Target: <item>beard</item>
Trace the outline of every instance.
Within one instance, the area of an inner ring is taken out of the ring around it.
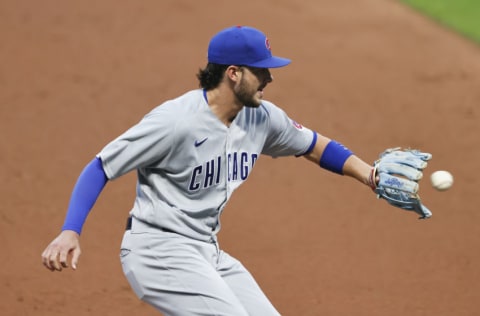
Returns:
[[[245,107],[256,108],[260,106],[261,104],[261,99],[256,97],[258,90],[251,87],[245,82],[243,76],[241,80],[234,88],[234,94],[238,101],[244,105]]]

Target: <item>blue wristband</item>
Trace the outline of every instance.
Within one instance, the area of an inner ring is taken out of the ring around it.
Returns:
[[[343,175],[343,167],[346,161],[353,153],[347,148],[343,145],[335,141],[331,140],[327,145],[322,154],[320,161],[320,166],[323,168],[333,172],[339,174]]]
[[[80,234],[84,223],[90,211],[104,187],[108,181],[108,179],[103,169],[100,158],[94,158],[84,169],[80,175],[74,188],[71,197],[65,221],[62,230],[72,230]]]

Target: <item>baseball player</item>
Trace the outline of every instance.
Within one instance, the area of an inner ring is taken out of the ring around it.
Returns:
[[[332,172],[352,177],[369,186],[393,205],[417,212],[427,218],[432,214],[419,203],[415,204],[418,187],[416,182],[430,155],[414,151],[388,150],[373,167],[360,159],[343,145],[297,123],[276,105],[263,99],[264,89],[273,79],[269,69],[288,65],[290,60],[272,55],[269,42],[264,33],[252,27],[236,26],[222,30],[211,39],[208,49],[208,64],[197,74],[201,88],[190,91],[155,108],[138,123],[105,146],[82,171],[73,190],[62,231],[46,248],[42,255],[43,264],[50,270],[59,271],[70,266],[76,270],[80,252],[79,238],[85,221],[107,182],[135,170],[138,177],[135,202],[127,220],[126,230],[121,245],[120,257],[124,274],[137,296],[165,315],[214,315],[237,316],[255,315],[264,316],[279,314],[248,271],[242,264],[219,247],[217,236],[221,226],[220,217],[233,192],[248,178],[260,156],[301,156]],[[393,170],[404,177],[395,177]],[[71,262],[66,258],[71,253]],[[407,191],[400,190],[407,185]]]

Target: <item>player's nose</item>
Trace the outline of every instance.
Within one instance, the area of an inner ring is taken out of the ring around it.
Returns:
[[[264,83],[267,84],[272,82],[273,81],[273,77],[269,70],[267,68],[266,71],[264,74]]]
[[[273,76],[270,71],[271,70],[267,69],[266,76],[267,83],[271,83],[273,80]]]
[[[269,69],[267,68],[262,68],[261,71],[258,72],[257,77],[265,84],[271,83],[273,81],[273,77]]]
[[[272,76],[269,72],[269,76],[267,78],[267,83],[269,83],[273,82],[273,74]]]

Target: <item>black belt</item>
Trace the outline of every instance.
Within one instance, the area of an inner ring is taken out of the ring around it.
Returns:
[[[128,231],[132,229],[132,218],[134,217],[130,216],[127,218],[126,225],[126,231]],[[166,232],[169,232],[174,233],[174,231],[167,229],[159,227],[156,227],[156,229]]]
[[[127,232],[129,230],[131,230],[132,226],[132,216],[129,216],[127,219],[126,224],[126,228]]]

